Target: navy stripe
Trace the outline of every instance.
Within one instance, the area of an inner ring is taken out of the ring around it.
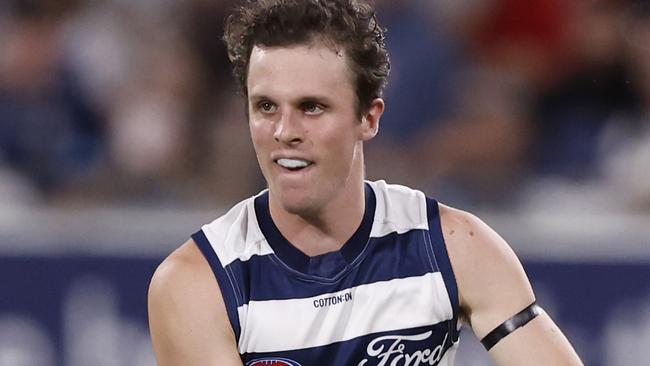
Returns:
[[[244,295],[243,303],[247,303],[251,300],[257,301],[302,298],[317,296],[321,294],[340,291],[357,286],[381,281],[418,276],[437,271],[437,267],[432,267],[427,251],[429,246],[426,231],[422,230],[413,230],[402,234],[393,233],[380,238],[372,238],[364,251],[350,266],[350,270],[335,280],[325,278],[320,279],[305,275],[290,268],[273,255],[253,256],[247,261],[243,262],[236,260],[227,266],[235,275],[239,279],[243,280],[238,283]]]
[[[440,217],[438,202],[427,197],[427,214],[429,222],[429,232],[436,261],[442,274],[452,306],[454,317],[450,326],[454,331],[455,339],[458,339],[457,325],[456,323],[459,316],[459,312],[460,308],[457,284],[444,239]]]
[[[355,232],[340,250],[326,253],[315,256],[309,256],[298,249],[287,240],[274,223],[270,213],[269,204],[269,194],[268,190],[254,199],[254,206],[259,227],[271,248],[280,260],[296,271],[317,277],[333,279],[344,274],[349,268],[349,264],[355,261],[366,245],[372,228],[376,205],[376,198],[373,189],[366,182],[364,191],[365,203],[365,209],[361,223]]]
[[[413,356],[429,350],[426,354],[436,353],[431,358],[439,360],[453,344],[451,335],[447,336],[447,327],[445,323],[435,325],[370,334],[342,342],[333,343],[329,345],[282,352],[256,353],[248,353],[241,356],[245,363],[258,359],[286,358],[295,361],[303,366],[314,365],[358,365],[363,359],[367,359],[366,366],[379,365],[406,364],[405,355]],[[408,336],[425,335],[430,332],[429,337],[418,341],[412,340],[397,340],[393,337],[376,343],[370,349],[370,343],[378,338],[388,336]],[[418,363],[413,360],[408,364],[430,364],[426,362]],[[397,362],[393,363],[396,358],[401,358]],[[399,342],[399,344],[392,346],[395,342]],[[382,362],[382,357],[388,359]],[[369,349],[373,355],[368,354]]]
[[[237,280],[232,273],[227,273],[202,230],[192,234],[192,238],[199,248],[210,265],[219,285],[226,308],[229,319],[238,342],[241,331],[237,308],[241,303],[243,297],[237,295],[238,291],[235,284]]]

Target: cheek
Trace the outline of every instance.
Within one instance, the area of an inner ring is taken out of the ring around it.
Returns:
[[[331,156],[331,160],[334,166],[335,166],[340,170],[348,170],[352,163],[355,153],[355,149],[357,140],[354,131],[351,129],[341,133],[333,134],[324,142],[323,146],[325,146]]]
[[[256,151],[264,146],[267,133],[264,125],[258,122],[252,122],[249,123],[250,134],[252,142]]]
[[[250,132],[250,136],[251,140],[256,156],[258,163],[260,168],[266,177],[266,173],[267,168],[266,163],[269,149],[266,142],[265,143],[264,134],[260,130],[255,128],[251,125]]]

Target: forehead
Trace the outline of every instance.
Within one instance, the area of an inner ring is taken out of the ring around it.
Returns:
[[[286,47],[268,47],[254,46],[250,58],[247,83],[249,96],[275,94],[294,96],[324,94],[345,94],[346,99],[350,97],[350,93],[354,94],[352,73],[348,65],[347,57],[344,51],[337,51],[325,45],[319,44],[312,45],[298,45]]]

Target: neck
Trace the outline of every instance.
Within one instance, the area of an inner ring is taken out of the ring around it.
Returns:
[[[339,250],[357,230],[362,221],[365,210],[365,192],[363,176],[363,158],[355,159],[352,173],[348,178],[345,183],[325,205],[317,210],[308,214],[293,214],[287,211],[270,195],[269,207],[272,219],[279,230],[290,243],[307,255],[314,256]]]

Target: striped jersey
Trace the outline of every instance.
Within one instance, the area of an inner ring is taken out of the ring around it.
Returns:
[[[228,213],[207,225],[192,236],[209,263],[219,284],[243,363],[247,366],[264,365],[405,365],[452,365],[459,342],[459,308],[456,284],[442,234],[437,202],[418,191],[402,186],[366,181],[366,211],[359,228],[340,250],[316,256],[307,256],[286,240],[272,221],[269,210],[269,192],[265,191],[234,206]]]

